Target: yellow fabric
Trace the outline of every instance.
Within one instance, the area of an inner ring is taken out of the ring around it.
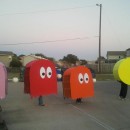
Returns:
[[[130,85],[130,58],[126,58],[124,59],[123,59],[117,62],[114,67],[113,70],[113,74],[115,79],[123,82],[129,85]]]

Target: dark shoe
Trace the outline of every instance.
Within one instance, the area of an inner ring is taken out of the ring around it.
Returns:
[[[42,104],[39,106],[47,106],[47,104]]]

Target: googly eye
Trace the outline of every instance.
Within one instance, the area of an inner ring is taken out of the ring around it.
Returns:
[[[51,78],[52,74],[52,70],[49,66],[47,69],[47,77],[50,78]]]
[[[81,85],[83,82],[83,75],[80,73],[79,72],[78,79]]]
[[[43,80],[45,77],[45,69],[46,68],[42,67],[40,69],[40,76]]]
[[[84,79],[85,83],[88,83],[89,81],[89,77],[87,73],[84,74]]]

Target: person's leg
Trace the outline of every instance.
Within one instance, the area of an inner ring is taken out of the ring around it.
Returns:
[[[79,103],[82,103],[82,98],[79,98]]]
[[[121,87],[119,96],[120,96],[121,99],[123,96],[123,90],[124,86],[123,88],[123,83],[121,83]]]
[[[77,98],[76,101],[76,103],[82,103],[82,98]]]
[[[125,84],[124,83],[123,90],[123,96],[121,96],[125,99],[126,98],[128,86]]]
[[[79,102],[79,98],[77,98],[76,101],[77,104]]]
[[[39,99],[39,105],[43,105],[43,97],[41,96],[40,95],[38,101]]]

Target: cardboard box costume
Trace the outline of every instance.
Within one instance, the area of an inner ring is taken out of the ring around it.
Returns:
[[[79,67],[74,67],[66,70],[63,75],[63,93],[64,97],[70,98],[72,99],[83,98],[90,97],[94,96],[94,85],[92,75],[90,71],[87,67],[81,66],[77,66]]]
[[[113,72],[114,78],[119,81],[121,81],[128,85],[130,85],[130,58],[126,58],[124,59],[123,59],[119,61],[114,65]]]
[[[4,99],[6,97],[7,93],[7,89],[8,81],[7,76],[7,72],[6,68],[4,64],[0,62],[0,99]]]
[[[56,74],[55,65],[50,61],[46,59],[40,59],[42,60],[37,60],[30,62],[26,65],[24,77],[24,92],[26,93],[28,93],[32,96],[30,97],[35,97],[43,95],[56,94],[57,94],[57,78]]]

